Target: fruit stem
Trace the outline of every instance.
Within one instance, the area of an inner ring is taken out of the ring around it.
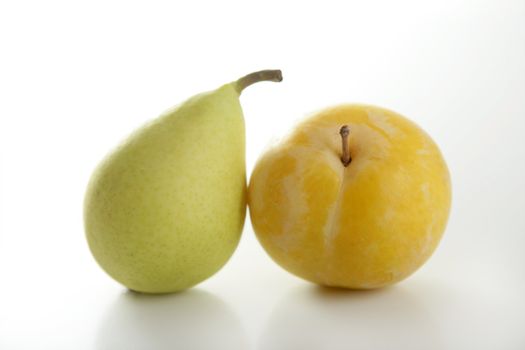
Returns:
[[[271,81],[278,82],[282,81],[282,72],[279,70],[263,70],[261,71],[255,72],[247,75],[239,79],[235,83],[235,88],[239,94],[247,87],[255,83],[262,81]]]
[[[348,126],[349,125],[343,125],[340,129],[340,133],[342,140],[342,155],[341,160],[344,166],[346,167],[350,164],[351,160],[352,160],[349,152],[348,137],[350,130]]]

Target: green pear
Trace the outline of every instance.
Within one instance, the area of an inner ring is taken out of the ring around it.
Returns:
[[[250,74],[234,82],[224,85],[216,90],[196,95],[137,130],[115,150],[103,160],[90,179],[84,203],[85,232],[90,249],[97,262],[111,277],[132,290],[147,293],[168,293],[186,289],[210,277],[224,265],[237,247],[244,224],[246,209],[245,133],[243,114],[238,97],[244,88],[258,81],[282,81],[281,72],[268,70]]]

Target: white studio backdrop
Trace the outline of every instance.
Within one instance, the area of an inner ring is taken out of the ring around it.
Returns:
[[[0,1],[0,349],[385,349],[525,349],[525,256],[525,179],[525,2],[521,0],[489,1],[268,1],[262,2],[244,1]],[[241,99],[246,119],[248,174],[262,151],[303,117],[326,106],[344,102],[363,102],[387,107],[408,116],[425,129],[440,146],[450,169],[453,185],[453,205],[448,227],[436,253],[421,270],[395,287],[373,292],[347,292],[319,289],[287,273],[272,262],[259,245],[247,220],[241,243],[231,260],[220,272],[191,291],[179,295],[150,298],[129,293],[103,273],[90,255],[83,233],[82,200],[89,176],[102,157],[135,128],[193,94],[212,89],[252,71],[280,67],[284,77],[282,84],[262,83],[245,91]]]

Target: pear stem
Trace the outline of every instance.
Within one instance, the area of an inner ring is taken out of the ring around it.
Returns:
[[[351,158],[349,151],[348,137],[350,130],[348,126],[349,125],[343,125],[340,129],[340,133],[342,140],[342,155],[341,160],[344,166],[347,167],[350,163],[352,159]]]
[[[282,72],[279,70],[263,70],[261,71],[255,72],[247,75],[239,79],[235,83],[235,88],[239,94],[247,87],[255,83],[262,81],[269,81],[278,82],[282,81]]]

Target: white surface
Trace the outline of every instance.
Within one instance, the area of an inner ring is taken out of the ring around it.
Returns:
[[[297,6],[278,1],[152,2],[1,1],[0,15],[0,349],[444,349],[525,349],[525,214],[525,1],[355,2],[297,2]],[[241,244],[229,263],[217,275],[184,294],[154,298],[130,294],[105,275],[90,256],[83,234],[81,206],[86,182],[97,163],[117,142],[142,123],[185,98],[252,71],[267,68],[282,68],[285,80],[280,84],[259,84],[241,96],[247,122],[248,171],[269,141],[287,131],[296,121],[312,111],[335,103],[356,101],[383,105],[407,115],[428,131],[439,144],[449,164],[454,186],[453,210],[444,239],[432,259],[412,277],[392,288],[370,293],[322,290],[284,272],[263,253],[247,220]]]

